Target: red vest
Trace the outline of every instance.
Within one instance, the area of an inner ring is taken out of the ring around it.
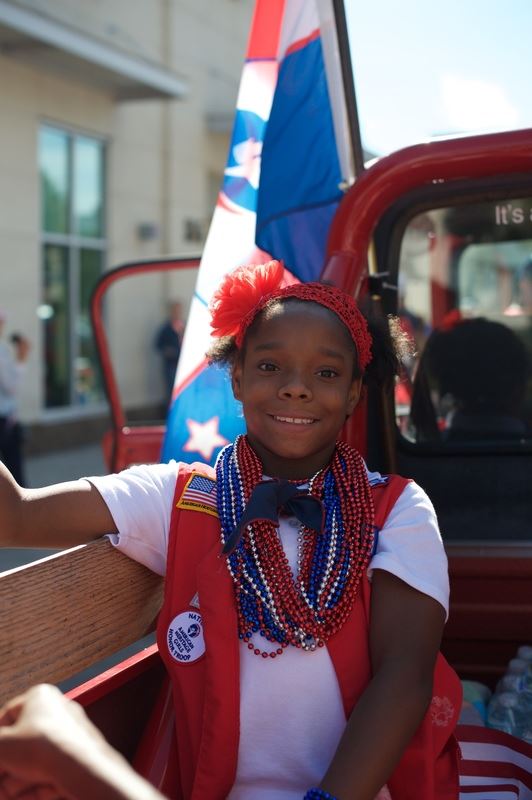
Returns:
[[[175,710],[180,792],[174,796],[186,800],[222,800],[227,797],[235,780],[239,738],[239,643],[233,585],[224,559],[220,557],[221,546],[219,520],[215,509],[198,494],[188,483],[196,473],[214,479],[214,471],[202,464],[180,465],[171,520],[164,605],[159,616],[157,631],[159,650],[171,678]],[[453,733],[461,703],[461,687],[457,676],[440,654],[435,667],[433,701],[424,719],[387,784],[394,800],[458,800],[458,749]],[[370,679],[369,629],[370,585],[365,577],[350,616],[340,631],[326,644],[337,675],[347,718]],[[373,487],[377,527],[381,530],[389,512],[408,481],[393,475],[387,485]]]

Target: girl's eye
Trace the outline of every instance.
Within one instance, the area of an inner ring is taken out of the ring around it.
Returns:
[[[274,364],[270,362],[261,362],[258,366],[259,370],[269,372],[277,370],[277,366]]]
[[[327,378],[332,378],[337,377],[338,373],[336,370],[330,368],[327,368],[319,370],[318,374],[320,377]]]

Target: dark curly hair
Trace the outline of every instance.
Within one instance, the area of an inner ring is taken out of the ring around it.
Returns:
[[[401,360],[411,353],[412,348],[409,338],[403,331],[397,317],[378,318],[364,313],[372,339],[372,359],[362,376],[365,384],[385,385],[387,387],[393,385],[394,378],[399,372]],[[237,348],[234,336],[221,337],[214,342],[206,354],[209,364],[225,367],[231,370],[245,351],[247,336],[257,328],[261,320],[268,319],[279,305],[314,302],[290,297],[283,299],[275,298],[258,314],[249,328],[241,351]],[[361,375],[356,356],[356,350],[353,344],[354,358],[353,378]],[[333,311],[329,312],[345,327]],[[346,335],[351,339],[346,327]]]
[[[524,344],[515,333],[504,324],[481,317],[463,320],[448,331],[434,331],[427,342],[423,359],[430,377],[435,381],[440,395],[452,394],[460,409],[478,414],[495,413],[518,414],[523,400],[530,368],[528,355]]]

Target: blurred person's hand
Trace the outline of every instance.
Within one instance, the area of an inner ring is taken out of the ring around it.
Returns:
[[[54,686],[38,685],[10,701],[0,711],[0,800],[13,800],[22,796],[26,800],[146,800],[158,800],[162,797],[153,787],[136,774],[123,757],[109,745],[98,729],[92,724],[79,704],[69,700]]]

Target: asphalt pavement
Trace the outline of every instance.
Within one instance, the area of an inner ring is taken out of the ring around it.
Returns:
[[[28,487],[34,488],[87,476],[104,474],[108,471],[103,458],[100,443],[75,448],[52,452],[28,457],[25,462]],[[5,571],[40,558],[55,552],[51,550],[27,549],[9,549],[0,549],[0,572]]]

